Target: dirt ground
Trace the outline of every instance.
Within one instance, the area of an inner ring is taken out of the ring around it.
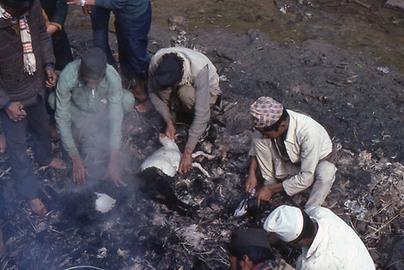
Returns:
[[[262,95],[269,95],[283,102],[288,108],[309,114],[325,126],[342,148],[339,154],[337,178],[326,204],[356,230],[369,249],[378,269],[402,269],[402,249],[398,244],[403,241],[404,171],[404,75],[404,36],[404,13],[383,8],[383,1],[324,1],[307,1],[223,0],[205,1],[153,0],[153,25],[150,34],[150,53],[162,47],[180,45],[197,49],[207,54],[218,69],[225,98],[229,101],[237,102],[237,106],[225,114],[222,119],[225,127],[217,125],[217,138],[212,143],[214,160],[201,160],[202,165],[212,175],[208,178],[196,170],[186,177],[177,177],[170,184],[180,199],[199,208],[195,216],[181,216],[162,205],[151,201],[141,193],[131,194],[137,184],[133,177],[127,179],[130,185],[116,213],[86,225],[63,221],[57,208],[44,219],[39,219],[25,211],[13,209],[8,212],[9,221],[6,225],[8,253],[0,261],[0,269],[65,269],[79,265],[91,265],[104,269],[227,269],[225,244],[232,229],[241,226],[260,226],[268,211],[285,201],[292,203],[286,196],[277,196],[264,212],[254,218],[236,219],[229,214],[229,207],[243,196],[242,188],[247,170],[250,129],[248,106],[254,99]],[[158,147],[155,117],[144,117],[133,114],[126,120],[125,145],[129,151],[128,175],[135,173],[137,165]],[[91,44],[91,28],[87,18],[81,16],[80,9],[72,8],[66,26],[74,51],[78,53]],[[45,184],[61,190],[66,186],[67,172],[41,172]],[[171,31],[168,26],[168,18],[175,15],[185,17],[185,23]],[[6,156],[2,156],[0,167],[3,172],[0,180],[7,186],[11,184],[7,171]],[[278,251],[293,264],[297,252],[284,247],[278,247]],[[114,37],[111,32],[111,44],[116,48]],[[293,203],[300,203],[299,198],[294,198]]]

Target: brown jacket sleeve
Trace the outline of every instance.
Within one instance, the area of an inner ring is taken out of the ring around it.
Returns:
[[[39,26],[40,41],[40,45],[42,54],[42,58],[44,65],[49,64],[55,64],[55,58],[53,52],[53,48],[51,39],[49,35],[46,30],[46,25],[45,20],[42,13],[42,9],[39,0],[35,0],[34,5],[32,9],[32,16],[35,16],[36,20],[35,21]],[[37,67],[38,70],[42,67]]]

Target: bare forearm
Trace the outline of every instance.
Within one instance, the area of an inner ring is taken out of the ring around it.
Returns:
[[[258,163],[254,155],[253,157],[251,157],[250,165],[249,170],[249,174],[250,176],[254,176],[256,175],[256,171],[258,166]]]
[[[275,183],[277,184],[272,184],[269,186],[273,193],[278,193],[284,190],[282,183]]]

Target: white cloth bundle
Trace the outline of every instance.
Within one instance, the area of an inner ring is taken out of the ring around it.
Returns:
[[[160,135],[160,141],[163,146],[156,151],[144,161],[141,165],[141,172],[148,168],[157,168],[169,176],[174,177],[178,169],[181,157],[181,153],[177,145],[174,140],[172,140],[167,137]]]

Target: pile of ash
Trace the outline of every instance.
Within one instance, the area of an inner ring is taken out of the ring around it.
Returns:
[[[125,180],[129,185],[123,189],[115,189],[103,182],[84,192],[72,193],[64,189],[67,185],[66,173],[43,172],[44,185],[51,187],[58,202],[50,213],[42,218],[32,215],[24,206],[7,210],[7,223],[2,225],[6,233],[8,251],[0,262],[0,269],[68,269],[72,267],[88,265],[103,269],[229,269],[226,246],[231,231],[241,226],[259,227],[270,211],[280,204],[296,204],[308,194],[303,194],[292,199],[283,194],[278,195],[256,215],[239,218],[233,216],[234,208],[245,196],[243,187],[249,161],[248,154],[251,132],[247,129],[236,134],[219,125],[215,126],[217,135],[215,139],[201,144],[197,150],[204,151],[209,157],[202,155],[195,159],[210,176],[196,168],[184,176],[169,177],[150,171],[145,175],[138,176],[138,168],[141,161],[159,148],[157,124],[137,116],[129,120],[133,126],[125,131],[125,147],[128,159],[125,168]],[[325,203],[356,230],[366,244],[379,267],[390,265],[397,255],[389,255],[397,236],[403,235],[403,225],[404,186],[403,182],[404,168],[400,163],[391,163],[383,159],[375,160],[369,153],[363,152],[357,154],[342,148],[339,157],[337,179]],[[117,202],[106,214],[94,211],[94,200],[98,199],[95,192],[107,194]],[[293,265],[300,252],[282,244],[273,250],[285,259]],[[184,207],[186,211],[176,208],[177,203]],[[0,163],[1,169],[6,170],[5,163]]]

